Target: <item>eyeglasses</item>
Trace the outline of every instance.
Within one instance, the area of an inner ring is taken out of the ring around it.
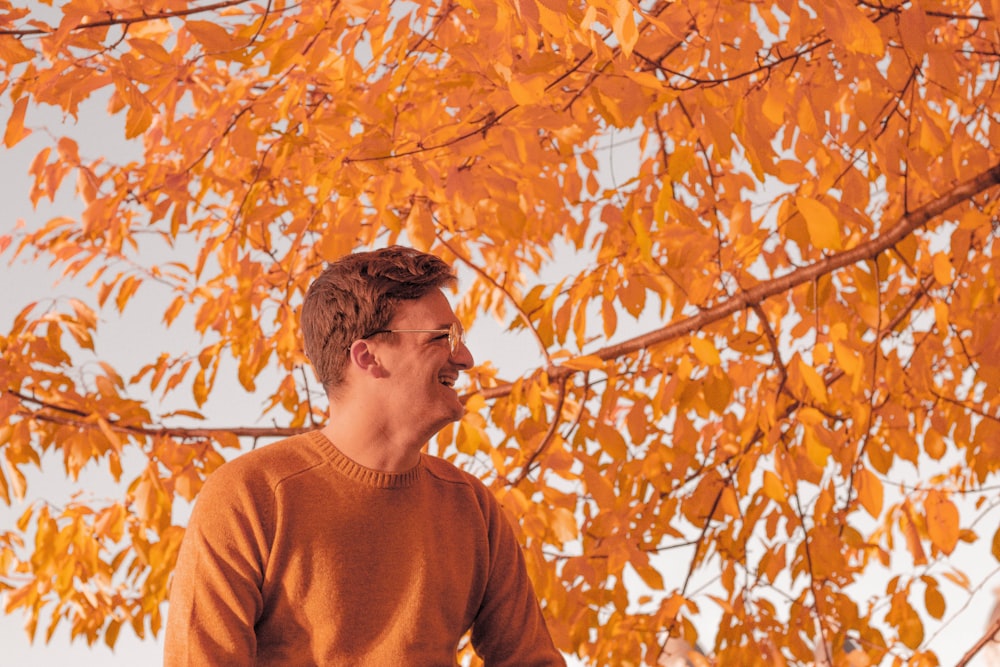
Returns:
[[[466,335],[464,330],[456,323],[452,323],[450,327],[446,329],[379,329],[361,337],[362,340],[381,333],[430,333],[447,334],[451,355],[456,354],[459,350],[460,345],[466,343]]]

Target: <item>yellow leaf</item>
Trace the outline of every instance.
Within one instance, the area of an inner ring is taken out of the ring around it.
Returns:
[[[856,376],[862,367],[862,362],[855,351],[839,341],[833,341],[834,353],[838,363],[843,370],[851,377]]]
[[[721,364],[721,359],[718,351],[712,342],[696,336],[694,336],[689,340],[696,357],[703,363],[709,366],[715,366]]]
[[[606,362],[598,356],[594,355],[583,355],[566,360],[560,365],[576,370],[593,370],[603,368]]]
[[[828,398],[826,385],[823,379],[815,369],[799,357],[798,360],[798,369],[803,380],[806,386],[815,399],[824,404]]]
[[[480,429],[471,425],[467,421],[462,421],[459,426],[458,433],[455,443],[458,450],[464,454],[473,455],[479,450],[485,439]]]
[[[949,309],[948,304],[940,300],[936,300],[934,303],[935,321],[938,328],[939,332],[943,333],[949,331]]]
[[[807,457],[813,464],[821,468],[825,466],[831,454],[831,450],[819,440],[813,427],[805,427],[804,442]]]
[[[796,206],[806,222],[810,240],[814,246],[822,250],[842,250],[842,244],[840,228],[840,223],[827,206],[815,199],[808,197],[800,196],[795,198]]]
[[[783,502],[787,499],[787,495],[784,486],[778,476],[770,470],[764,472],[763,479],[763,490],[766,496],[778,502]]]
[[[933,261],[933,271],[935,279],[940,285],[945,286],[950,285],[953,281],[953,267],[946,253],[941,252],[934,254]]]
[[[803,424],[814,426],[823,422],[827,418],[818,410],[810,406],[805,406],[798,411],[798,421]]]
[[[486,406],[486,398],[480,393],[476,393],[468,396],[465,401],[465,408],[467,413],[473,413],[478,412]]]

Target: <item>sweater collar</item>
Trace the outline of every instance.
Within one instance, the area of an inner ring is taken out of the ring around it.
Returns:
[[[421,454],[417,464],[408,470],[400,472],[387,472],[375,470],[361,465],[349,458],[334,445],[321,431],[317,430],[308,434],[313,443],[328,455],[330,461],[334,468],[346,477],[366,486],[383,489],[397,489],[410,487],[418,480],[424,468],[424,455]]]

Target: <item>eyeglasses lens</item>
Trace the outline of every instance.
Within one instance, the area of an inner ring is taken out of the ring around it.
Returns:
[[[464,332],[457,323],[452,323],[449,329],[449,343],[451,352],[453,355],[457,353],[461,344],[464,342]]]

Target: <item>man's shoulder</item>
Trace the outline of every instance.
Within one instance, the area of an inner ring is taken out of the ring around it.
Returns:
[[[431,455],[424,455],[424,465],[430,475],[440,483],[463,486],[474,496],[480,506],[493,505],[499,504],[492,492],[483,481],[471,473],[461,469],[451,462]]]
[[[316,467],[328,459],[322,448],[322,439],[316,437],[315,431],[289,437],[242,454],[224,464],[209,476],[209,481],[215,485],[244,484],[261,484],[272,487],[289,478]]]
[[[435,456],[429,455],[424,455],[424,464],[429,473],[438,480],[459,484],[466,484],[485,488],[481,481],[473,475],[459,468],[451,462]]]

